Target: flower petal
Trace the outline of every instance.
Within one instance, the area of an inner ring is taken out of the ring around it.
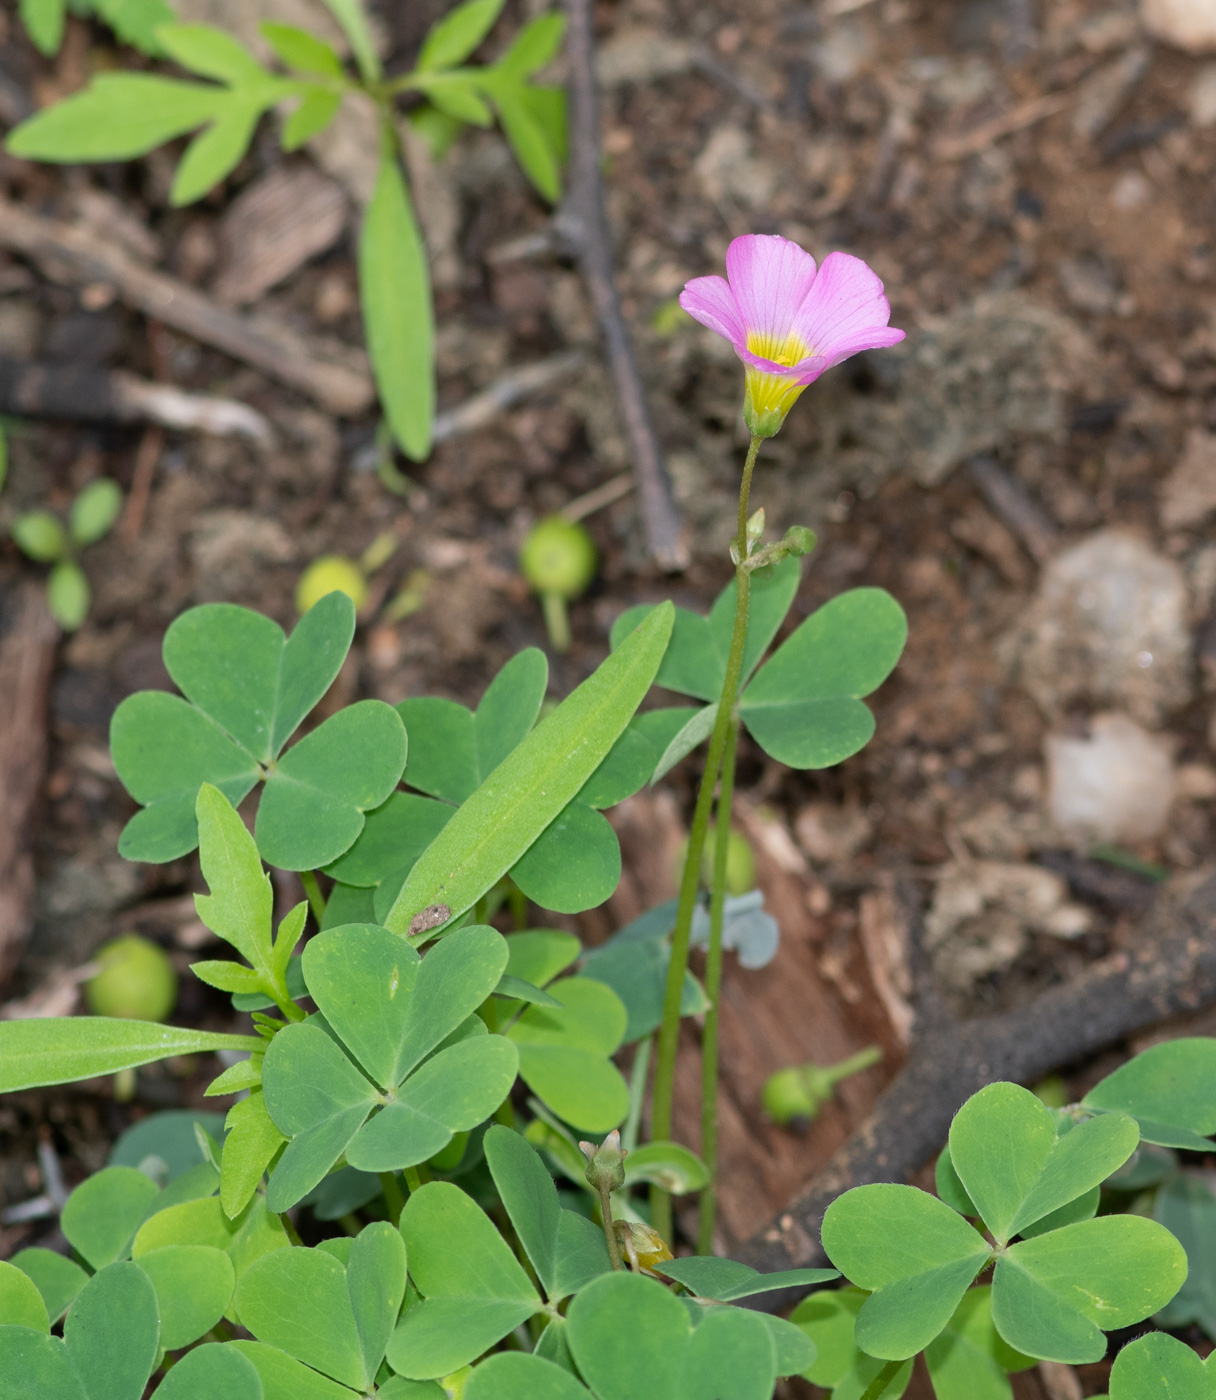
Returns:
[[[688,314],[738,347],[746,344],[746,330],[733,294],[726,280],[718,276],[706,276],[689,281],[679,296],[679,304]]]
[[[725,256],[730,286],[747,331],[782,343],[794,325],[797,313],[816,281],[815,259],[792,241],[776,235],[744,235],[733,240]]]
[[[890,309],[881,281],[862,259],[840,252],[833,252],[825,259],[813,284],[797,312],[793,327],[814,353],[797,367],[801,373],[812,369],[811,360],[822,362],[822,368],[816,366],[815,378],[825,369],[862,350],[895,344],[904,338],[904,333],[889,327]]]

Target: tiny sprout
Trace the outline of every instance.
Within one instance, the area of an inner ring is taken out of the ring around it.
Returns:
[[[311,563],[301,576],[296,589],[295,600],[297,609],[302,616],[330,592],[342,592],[351,598],[357,611],[362,606],[367,596],[367,586],[364,572],[357,563],[343,556],[331,554],[319,557]]]
[[[98,1015],[126,1019],[161,1021],[172,1011],[177,996],[177,977],[169,958],[159,945],[135,933],[124,933],[104,945],[95,956],[99,971],[86,983],[85,992],[90,1011]]]
[[[556,652],[569,650],[571,639],[566,603],[582,594],[593,579],[597,564],[595,547],[588,533],[582,526],[559,515],[552,515],[538,522],[525,539],[519,557],[521,570],[526,581],[541,598],[551,645]]]
[[[36,562],[54,565],[47,581],[47,602],[55,621],[66,631],[75,631],[82,625],[88,613],[91,600],[89,584],[75,557],[78,551],[101,540],[110,530],[118,516],[122,501],[121,491],[115,482],[105,477],[90,483],[77,495],[70,508],[68,529],[64,527],[57,517],[43,508],[22,514],[11,526],[14,540],[25,555]]]
[[[822,1106],[832,1098],[836,1085],[845,1079],[879,1062],[882,1057],[878,1047],[871,1046],[832,1066],[819,1066],[813,1062],[780,1070],[767,1080],[762,1091],[762,1105],[769,1118],[779,1126],[801,1129],[815,1119]]]

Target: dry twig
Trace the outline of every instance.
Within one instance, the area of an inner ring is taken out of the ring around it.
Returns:
[[[0,246],[34,260],[53,281],[111,286],[123,301],[168,326],[257,367],[282,382],[309,395],[332,413],[356,416],[371,405],[375,392],[364,352],[318,336],[304,337],[263,317],[244,316],[225,309],[185,283],[139,263],[123,249],[73,225],[34,214],[0,198]]]
[[[665,569],[683,569],[689,557],[662,450],[654,426],[620,305],[600,172],[600,139],[591,10],[591,0],[565,0],[569,21],[566,39],[571,105],[570,189],[555,222],[576,255],[598,317],[631,448],[640,499],[640,510],[651,556]]]

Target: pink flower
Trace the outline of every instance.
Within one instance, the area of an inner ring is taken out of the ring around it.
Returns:
[[[905,332],[889,327],[890,309],[881,280],[863,260],[841,252],[831,252],[817,270],[815,259],[793,242],[776,235],[746,235],[733,240],[726,254],[727,280],[713,275],[688,281],[679,299],[681,307],[696,319],[730,341],[746,368],[745,420],[755,436],[773,436],[802,390],[830,368],[862,350],[891,346],[905,339]]]

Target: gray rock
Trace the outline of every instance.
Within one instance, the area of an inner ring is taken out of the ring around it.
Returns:
[[[1136,536],[1117,530],[1103,530],[1087,537],[1051,561],[1044,572],[1037,596],[1024,620],[1002,645],[1015,677],[1049,716],[1059,716],[1078,702],[1114,705],[1152,726],[1192,697],[1191,637],[1187,623],[1187,592],[1180,568]]]

